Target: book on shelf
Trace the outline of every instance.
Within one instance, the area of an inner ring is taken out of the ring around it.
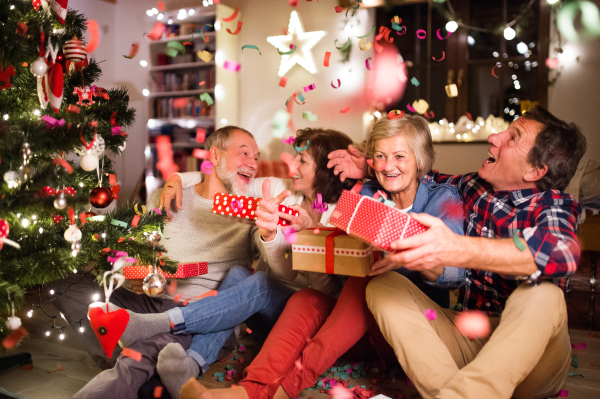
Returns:
[[[214,105],[206,106],[204,102],[197,97],[164,97],[153,99],[153,118],[176,118],[200,116],[214,117]]]
[[[156,73],[155,79],[157,92],[164,92],[188,90],[209,89],[213,89],[215,82],[215,68],[204,68],[200,69],[187,71],[167,72],[160,71]],[[200,85],[201,81],[205,84]]]

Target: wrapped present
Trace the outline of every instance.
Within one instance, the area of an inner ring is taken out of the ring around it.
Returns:
[[[349,191],[344,190],[330,219],[329,223],[350,234],[387,251],[392,251],[389,246],[394,241],[424,232],[428,229],[413,219],[406,213],[398,209],[386,205],[378,200]]]
[[[254,212],[258,209],[258,204],[260,198],[221,193],[217,193],[214,197],[213,202],[212,212],[216,214],[227,216],[234,217],[239,221],[245,219],[250,222],[254,222],[257,217]],[[298,212],[286,206],[279,204],[279,212],[286,213],[295,216],[299,216]],[[278,225],[283,226],[289,226],[291,223],[287,220],[279,218]]]
[[[168,279],[173,279],[193,277],[209,273],[208,272],[207,262],[198,262],[194,263],[180,264],[175,274],[167,273],[159,269],[158,273]],[[129,279],[144,279],[146,275],[152,272],[152,266],[125,266],[123,269],[124,278]]]
[[[313,229],[307,229],[297,233],[297,240],[292,246],[292,266],[294,270],[299,270],[332,274],[362,277],[367,276],[371,271],[371,265],[379,259],[379,253],[372,251],[370,245],[337,229],[329,228],[321,228],[317,230]]]

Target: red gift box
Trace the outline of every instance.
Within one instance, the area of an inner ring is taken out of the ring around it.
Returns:
[[[398,239],[405,238],[424,232],[429,229],[413,219],[406,213],[396,208],[390,207],[370,197],[364,196],[350,191],[344,190],[329,221],[329,223],[359,238],[387,251],[391,251],[390,244]]]
[[[258,217],[254,214],[258,207],[258,202],[260,198],[221,193],[217,193],[214,197],[212,211],[213,213],[222,215],[248,219],[248,221],[253,221]],[[299,212],[280,204],[279,207],[279,212],[287,213],[294,216],[299,216]],[[292,223],[286,219],[279,218],[278,225],[283,226],[288,226]]]
[[[207,262],[196,262],[198,263],[179,264],[176,274],[166,273],[159,269],[158,273],[168,279],[193,277],[209,273],[208,272]],[[152,266],[125,266],[123,269],[124,278],[129,279],[144,279],[146,275],[152,272]]]

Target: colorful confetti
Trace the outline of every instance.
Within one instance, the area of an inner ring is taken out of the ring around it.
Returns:
[[[123,56],[124,58],[133,59],[137,54],[139,50],[139,43],[134,43],[132,45],[128,56],[124,55]]]
[[[226,28],[226,31],[231,34],[234,35],[238,35],[240,33],[243,22],[242,21],[238,21],[236,30],[233,32],[228,28]]]
[[[426,309],[424,312],[425,317],[430,321],[437,319],[437,315],[434,309]]]
[[[324,63],[322,64],[326,67],[329,67],[329,63],[331,54],[331,52],[325,52]]]
[[[281,77],[279,82],[279,86],[284,87],[286,87],[287,82],[288,78],[286,77]]]
[[[306,119],[310,121],[317,121],[318,119],[318,115],[314,114],[311,113],[313,112],[308,111],[304,111],[301,118]]]
[[[348,113],[350,111],[350,107],[346,107],[345,109],[341,110],[340,109],[340,113]]]
[[[254,49],[258,51],[260,55],[262,55],[258,47],[254,45],[243,45],[241,49],[243,54],[243,50],[246,48]]]
[[[238,72],[240,69],[241,65],[236,62],[230,60],[226,60],[224,63],[224,67],[227,71],[232,72]]]

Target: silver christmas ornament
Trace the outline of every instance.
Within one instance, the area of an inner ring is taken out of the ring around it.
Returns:
[[[161,238],[160,233],[156,232],[153,232],[148,238],[151,243],[155,245],[159,243],[161,240]]]
[[[67,201],[65,197],[64,191],[60,193],[60,194],[56,199],[55,197],[54,204],[53,202],[55,208],[60,210],[64,209],[67,205]]]
[[[88,151],[85,147],[80,147],[75,150],[77,154],[81,155],[90,154],[94,155],[99,158],[103,155],[105,148],[105,142],[103,138],[99,135],[97,135],[93,145]]]
[[[28,182],[28,181],[30,177],[30,169],[28,166],[24,165],[19,168],[19,178],[20,182],[24,182],[24,183]]]
[[[42,76],[46,74],[48,67],[43,57],[39,57],[38,59],[31,64],[30,69],[31,73],[36,76]]]
[[[143,280],[143,289],[146,295],[153,297],[158,296],[165,292],[166,288],[166,278],[159,274],[156,266],[154,266],[153,272],[149,273]]]
[[[7,318],[6,324],[9,329],[13,330],[17,330],[21,325],[21,319],[18,317],[13,315],[13,316]]]
[[[7,171],[3,176],[4,179],[7,184],[9,189],[15,188],[18,187],[19,183],[19,175],[14,171]]]

